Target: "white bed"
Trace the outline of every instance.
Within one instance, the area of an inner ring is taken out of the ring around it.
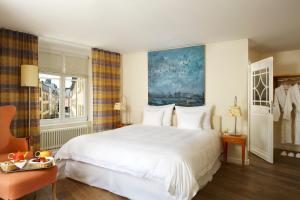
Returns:
[[[219,169],[220,165],[219,157],[221,149],[220,138],[217,131],[199,129],[195,130],[181,129],[173,127],[162,127],[139,125],[134,125],[105,132],[82,136],[72,139],[61,148],[55,157],[63,160],[58,164],[60,177],[68,177],[85,183],[94,186],[102,188],[131,199],[144,200],[156,200],[160,199],[165,200],[178,199],[182,200],[191,199],[197,192],[201,188],[212,179],[213,174]]]

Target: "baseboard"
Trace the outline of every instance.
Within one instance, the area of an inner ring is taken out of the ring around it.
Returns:
[[[227,162],[235,164],[242,165],[242,159],[241,158],[231,157],[227,157]],[[250,163],[249,159],[246,159],[245,161],[245,165],[249,165]]]

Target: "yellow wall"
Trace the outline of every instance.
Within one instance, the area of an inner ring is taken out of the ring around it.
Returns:
[[[260,56],[260,58],[264,58],[272,56],[274,57],[274,74],[287,74],[300,73],[300,50],[293,50],[291,51],[287,51],[272,53],[262,53]]]
[[[261,59],[261,54],[258,52],[252,49],[249,49],[249,63],[253,63]]]
[[[227,111],[229,106],[233,104],[234,96],[238,96],[238,103],[242,108],[243,114],[242,119],[238,120],[238,130],[248,135],[248,127],[247,118],[248,114],[247,103],[247,90],[248,54],[248,42],[247,38],[242,40],[230,41],[226,42],[207,44],[205,49],[206,53],[205,80],[206,78],[206,103],[215,105],[215,114],[222,116],[222,125],[223,129],[228,128],[232,130],[234,127],[234,119],[228,116]],[[142,119],[142,114],[144,105],[147,104],[148,96],[148,67],[147,52],[140,52],[136,53],[124,54],[122,56],[123,84],[123,93],[127,98],[127,102],[131,110],[131,121],[134,123],[140,123]],[[228,160],[234,162],[239,162],[241,150],[239,146],[231,146],[229,150],[229,156]]]

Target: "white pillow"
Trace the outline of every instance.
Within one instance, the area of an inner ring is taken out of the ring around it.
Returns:
[[[160,126],[162,125],[162,121],[164,112],[163,110],[153,110],[153,109],[151,110],[146,108],[144,109],[143,120],[143,125],[147,125]]]
[[[198,112],[200,111],[195,112],[194,110],[190,110],[186,109],[183,107],[177,107],[176,105],[177,126],[178,128],[191,129],[196,129],[201,128],[200,125],[201,120],[204,114],[204,112]]]
[[[172,117],[173,111],[175,104],[169,104],[171,105],[156,106],[146,105],[145,108],[147,108],[149,110],[162,110],[164,112],[163,116],[162,125],[165,126],[171,126],[172,122]]]
[[[176,106],[176,111],[179,107],[179,109],[188,111],[193,112],[199,112],[203,113],[203,115],[202,119],[200,123],[200,127],[204,129],[210,130],[211,128],[211,114],[212,106],[210,105],[206,105],[202,106],[188,107]]]

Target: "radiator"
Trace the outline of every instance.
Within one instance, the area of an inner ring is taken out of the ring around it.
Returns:
[[[49,150],[56,151],[64,144],[71,139],[78,136],[88,134],[90,133],[90,129],[88,125],[84,125],[82,126],[75,126],[60,128],[54,129],[56,128],[51,129],[41,130],[40,141],[41,149],[44,150]]]

